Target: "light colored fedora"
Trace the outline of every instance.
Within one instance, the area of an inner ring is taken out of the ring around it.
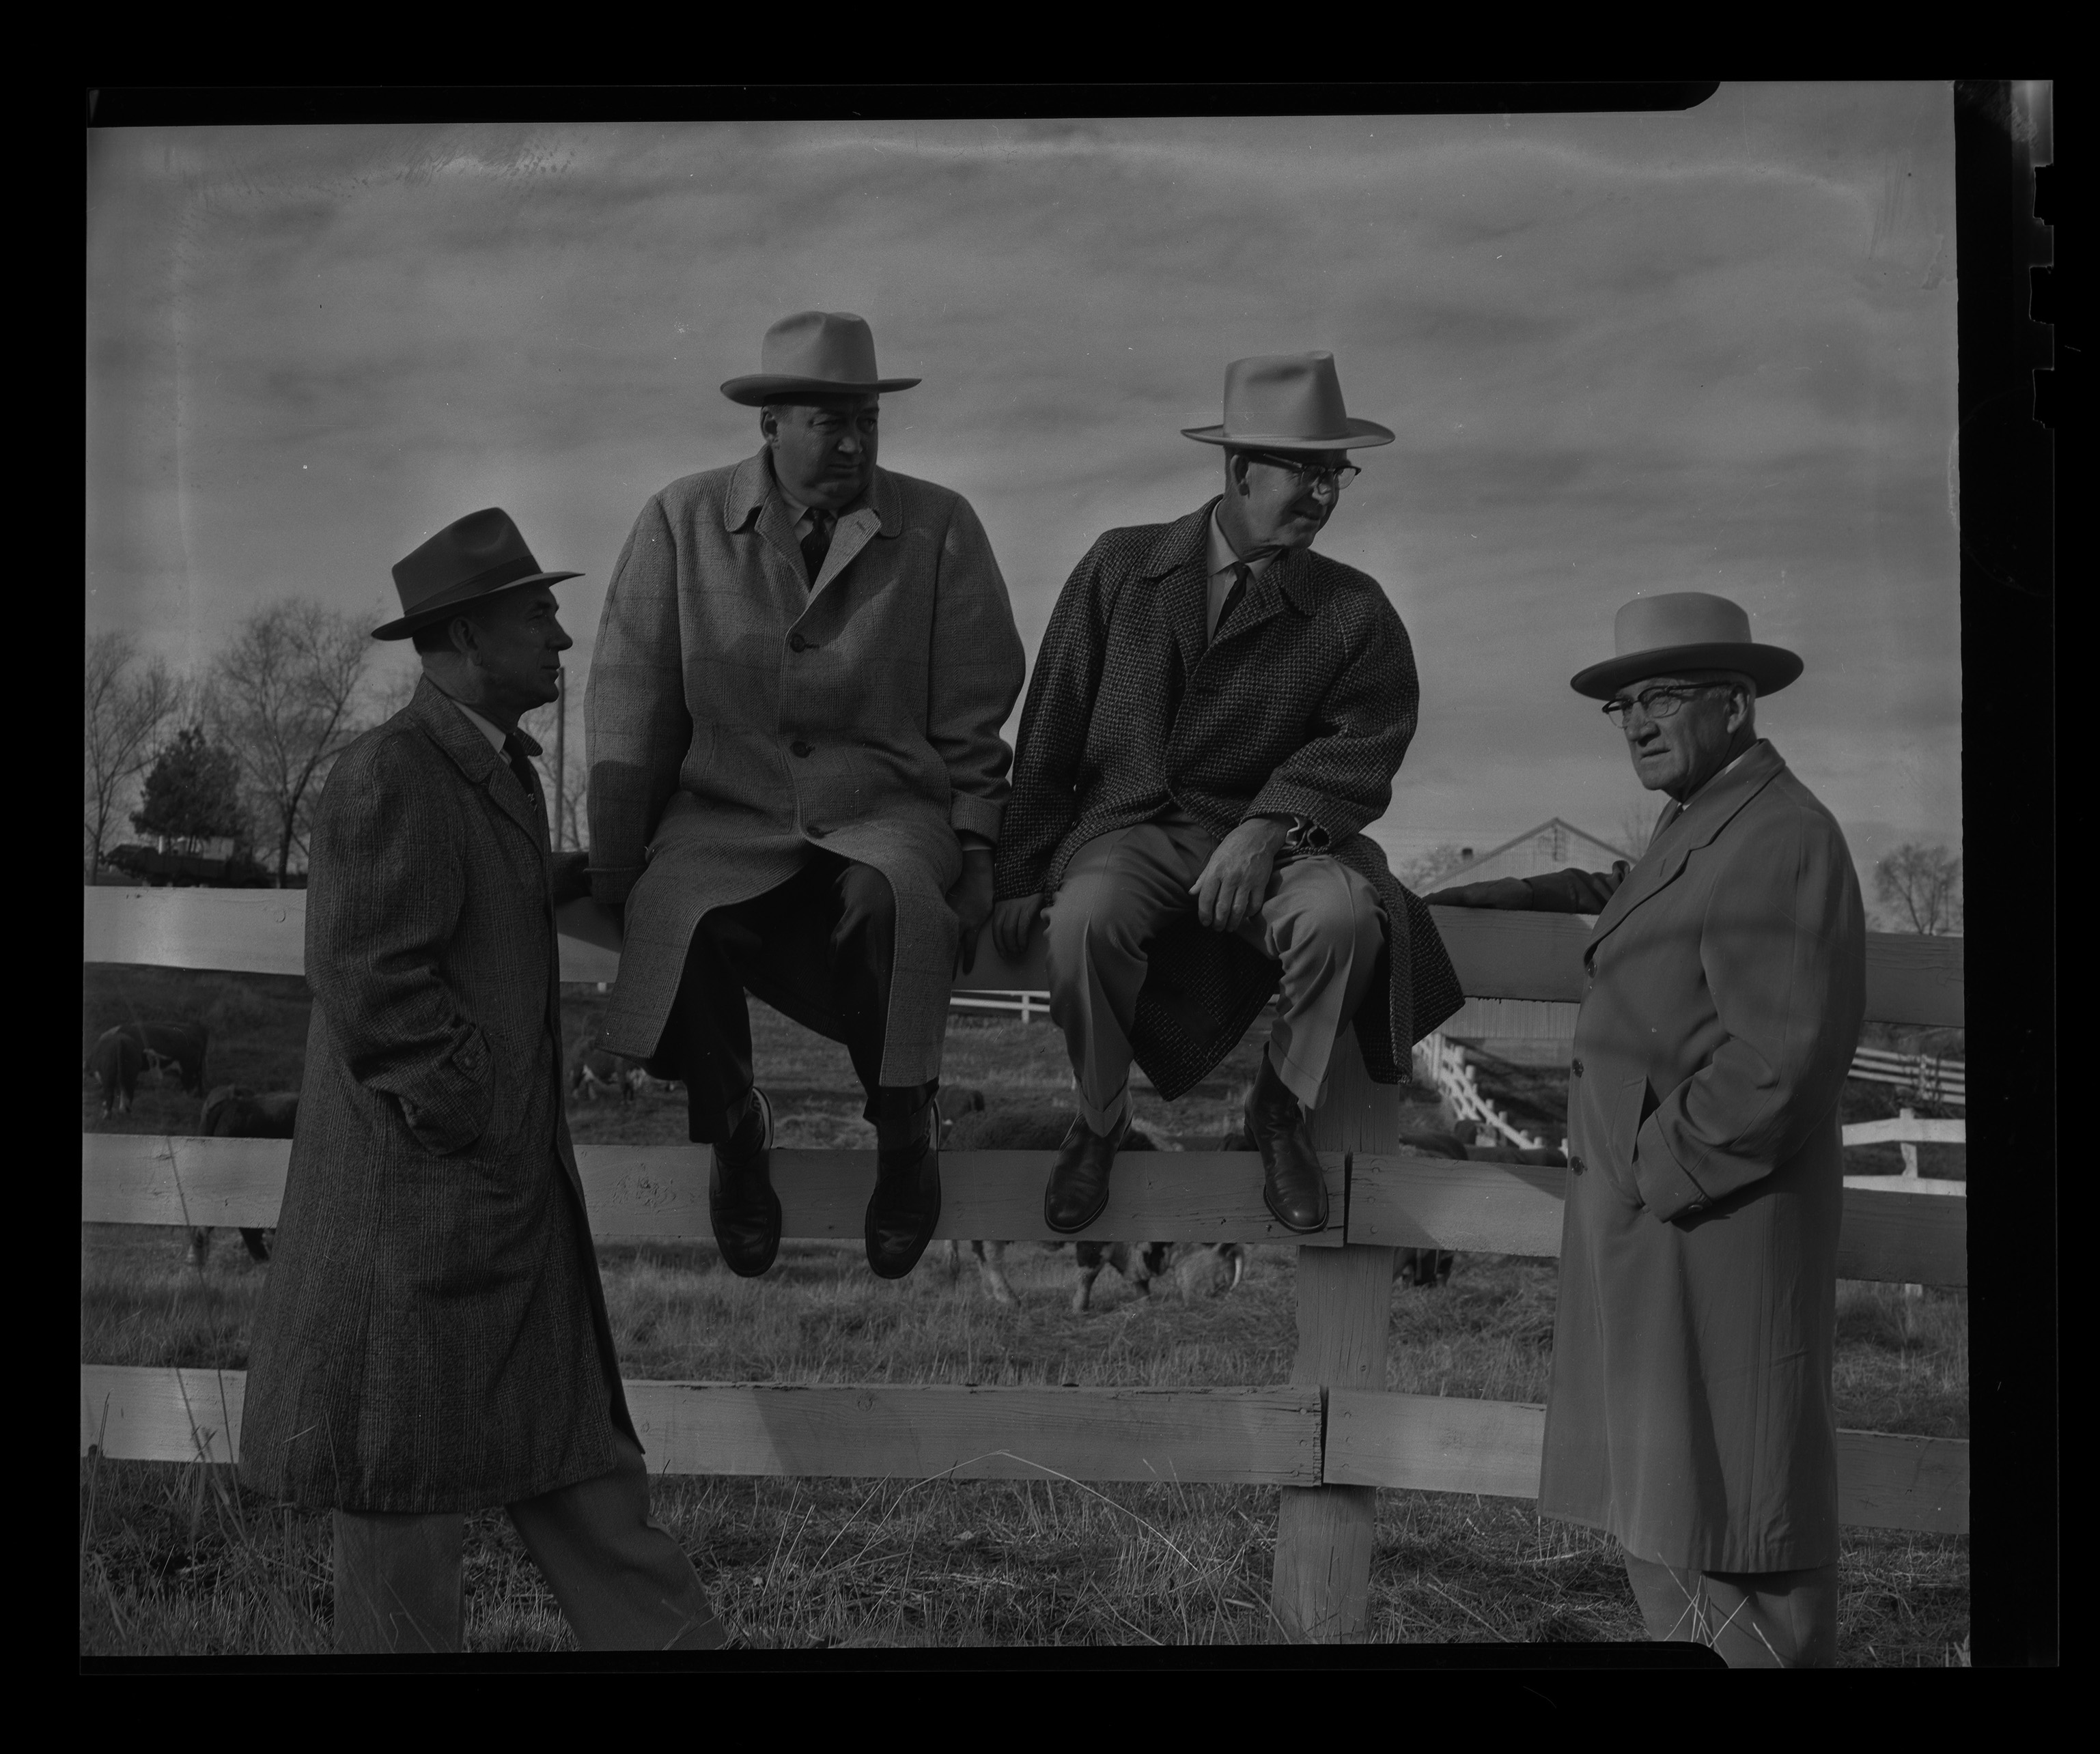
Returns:
[[[1623,686],[1649,677],[1698,670],[1729,670],[1749,676],[1761,696],[1776,693],[1799,677],[1804,661],[1790,650],[1752,641],[1748,613],[1731,600],[1706,593],[1686,592],[1640,597],[1621,607],[1615,619],[1615,657],[1580,671],[1570,681],[1579,694],[1607,700]]]
[[[1207,443],[1266,449],[1330,451],[1392,443],[1396,434],[1381,425],[1347,416],[1331,352],[1314,351],[1303,354],[1247,358],[1231,362],[1226,368],[1222,424],[1183,430],[1185,436]]]
[[[373,630],[373,637],[384,641],[405,638],[430,623],[448,617],[471,602],[529,584],[557,583],[583,575],[577,571],[542,570],[513,520],[498,507],[466,515],[443,528],[391,569],[404,615]]]
[[[748,406],[761,406],[769,399],[799,392],[839,394],[893,392],[913,387],[922,381],[918,377],[882,378],[877,369],[871,329],[865,319],[851,313],[810,311],[785,317],[769,328],[761,344],[761,372],[734,378],[721,384],[721,392],[731,400]]]

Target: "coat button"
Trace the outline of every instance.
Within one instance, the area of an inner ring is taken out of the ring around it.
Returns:
[[[791,635],[788,643],[791,650],[798,654],[806,650],[810,643],[800,632],[796,632]]]
[[[1584,1070],[1583,1061],[1577,1056],[1572,1061],[1572,1070],[1574,1075],[1578,1078],[1583,1075]]]
[[[1569,1159],[1569,1167],[1573,1173],[1579,1174],[1585,1172],[1586,1166],[1579,1156],[1571,1156]]]
[[[804,741],[797,740],[791,745],[792,753],[798,758],[806,758],[813,753],[812,746]]]

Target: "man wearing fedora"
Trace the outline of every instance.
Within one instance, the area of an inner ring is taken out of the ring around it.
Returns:
[[[374,637],[413,641],[424,674],[408,705],[346,748],[329,776],[311,843],[305,965],[315,998],[276,1254],[254,1320],[243,1421],[241,1472],[254,1487],[334,1510],[334,1641],[346,1652],[457,1650],[461,1645],[463,1514],[503,1505],[585,1649],[710,1648],[727,1642],[690,1564],[669,1532],[650,1520],[644,1457],[625,1404],[563,1104],[555,905],[583,889],[581,855],[549,858],[547,812],[519,716],[556,698],[564,632],[551,586],[580,575],[541,569],[508,515],[492,508],[445,527],[393,569],[404,613]]]
[[[1176,522],[1110,531],[1085,555],[1063,590],[1039,650],[1018,737],[1014,791],[995,864],[999,948],[1017,960],[1046,907],[1052,1016],[1065,1032],[1077,1089],[1076,1114],[1045,1191],[1045,1222],[1059,1232],[1083,1231],[1105,1209],[1114,1156],[1131,1122],[1128,1077],[1134,1060],[1171,1101],[1227,1054],[1280,984],[1278,1010],[1247,1110],[1269,1210],[1293,1232],[1323,1229],[1329,1200],[1308,1116],[1323,1100],[1336,1034],[1352,1025],[1371,1077],[1397,1082],[1413,1043],[1460,1006],[1455,976],[1425,908],[1398,884],[1363,827],[1382,815],[1415,725],[1418,686],[1406,630],[1376,580],[1312,550],[1357,469],[1348,452],[1392,441],[1388,428],[1347,416],[1332,355],[1317,353],[1238,359],[1226,368],[1224,422],[1185,435],[1223,449],[1224,493]]]
[[[724,1261],[739,1275],[762,1274],[779,1246],[782,1209],[770,1182],[772,1111],[755,1081],[746,992],[849,1049],[876,1134],[877,1169],[864,1227],[867,1259],[878,1276],[901,1278],[919,1259],[940,1214],[937,1089],[951,987],[991,907],[991,848],[999,835],[1011,755],[999,733],[1019,691],[1025,662],[1001,575],[976,513],[955,492],[877,467],[880,399],[920,381],[880,375],[869,324],[853,314],[807,311],[775,323],[761,346],[761,372],[722,385],[730,400],[757,409],[761,448],[741,463],[679,478],[648,500],[619,559],[604,606],[588,692],[593,894],[624,909],[624,947],[603,1043],[686,1083],[690,1138],[712,1147],[710,1213]]]
[[[1652,1635],[1712,1643],[1732,1665],[1828,1666],[1835,1658],[1838,1504],[1832,1374],[1837,1254],[1843,1194],[1838,1102],[1864,1011],[1864,923],[1854,867],[1838,822],[1755,729],[1756,703],[1802,673],[1798,655],[1752,640],[1746,613],[1723,597],[1679,592],[1637,598],[1617,614],[1615,655],[1573,677],[1622,732],[1639,782],[1670,799],[1639,862],[1606,874],[1575,870],[1459,887],[1427,897],[1433,903],[1595,914],[1570,1076],[1570,1165],[1539,1509],[1614,1533]]]

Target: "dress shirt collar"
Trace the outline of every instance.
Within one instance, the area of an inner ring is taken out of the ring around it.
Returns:
[[[1215,508],[1207,526],[1208,574],[1214,581],[1220,573],[1227,573],[1238,557],[1223,531]],[[1251,580],[1259,578],[1277,557],[1276,551],[1272,550],[1247,562]]]
[[[456,698],[447,695],[456,707],[483,735],[499,755],[507,756],[508,734],[488,718]]]

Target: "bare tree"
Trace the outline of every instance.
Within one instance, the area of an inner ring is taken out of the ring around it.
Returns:
[[[373,645],[361,623],[303,601],[287,598],[251,615],[212,668],[206,711],[216,739],[232,751],[240,767],[243,788],[259,830],[275,845],[275,884],[283,888],[295,852],[304,853],[312,809],[335,757],[364,727],[359,708]]]
[[[1927,936],[1958,935],[1962,928],[1961,860],[1950,854],[1944,846],[1906,843],[1879,861],[1875,868],[1875,886],[1879,900],[1899,911],[1899,925],[1906,921],[1910,931]]]
[[[181,710],[185,691],[179,680],[159,658],[142,660],[135,639],[128,633],[112,631],[86,638],[84,736],[84,848],[86,879],[91,884],[112,830],[121,819],[122,797],[133,781],[151,764],[166,726]]]
[[[1619,848],[1630,859],[1636,862],[1644,854],[1669,801],[1665,795],[1646,793],[1639,801],[1628,806],[1620,817],[1617,827]]]

